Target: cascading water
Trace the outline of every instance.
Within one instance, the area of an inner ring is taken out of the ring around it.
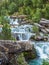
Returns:
[[[34,45],[37,52],[38,58],[35,59],[30,61],[29,64],[32,65],[42,65],[43,59],[45,60],[49,60],[49,42],[47,42],[41,41],[43,42],[40,41],[38,42],[34,42]],[[32,43],[33,43],[33,42],[32,41]]]
[[[35,44],[35,47],[37,51],[39,54],[40,58],[47,59],[49,55],[49,42],[39,42]]]
[[[43,49],[37,46],[36,45],[36,49],[39,57],[45,59],[49,57],[43,52]]]
[[[14,33],[15,34],[15,37],[17,35],[19,37],[19,40],[22,40],[23,41],[23,40],[29,40],[30,37],[31,37],[32,35],[35,35],[34,33],[33,34],[31,33],[31,30],[30,28],[32,25],[22,25],[22,26],[18,26],[19,27],[11,28],[13,34]],[[28,27],[28,28],[27,27]],[[27,28],[27,29],[26,29]]]
[[[35,59],[30,61],[29,64],[32,65],[42,65],[42,59],[48,59],[49,57],[49,42],[34,42],[34,45],[37,52],[37,54],[39,57]],[[32,32],[32,25],[20,25],[22,26],[18,26],[16,27],[11,29],[12,33],[14,33],[16,37],[17,34],[19,38],[19,40],[29,40],[29,38],[33,35],[35,34],[30,32]],[[18,21],[17,18],[15,22],[18,24],[17,21]],[[13,25],[13,20],[11,20],[12,22]],[[33,42],[32,41],[32,43],[33,43]]]

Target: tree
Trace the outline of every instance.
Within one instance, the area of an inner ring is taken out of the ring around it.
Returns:
[[[24,0],[20,0],[22,1],[18,0],[18,4],[16,4],[20,7],[23,7],[24,3]]]
[[[43,0],[31,0],[34,8],[41,8],[43,5]]]
[[[29,6],[28,7],[24,7],[23,9],[23,13],[27,15],[30,15],[31,10]]]
[[[13,13],[18,11],[18,9],[17,5],[13,2],[9,5],[9,13],[12,14],[13,14]]]
[[[35,13],[33,14],[32,19],[34,22],[38,23],[40,21],[41,17],[41,9],[37,8]]]
[[[24,0],[24,6],[31,6],[32,3],[31,0]]]
[[[49,4],[46,4],[45,16],[45,18],[49,19]]]
[[[7,15],[8,11],[7,13],[7,10],[3,7],[2,6],[1,15],[5,15],[3,16]]]

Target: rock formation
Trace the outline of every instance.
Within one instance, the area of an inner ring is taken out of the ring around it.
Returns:
[[[17,42],[12,41],[2,40],[0,40],[0,62],[2,63],[3,63],[3,64],[4,65],[4,64],[5,63],[7,62],[8,63],[11,65],[12,65],[12,59],[14,64],[15,65],[17,64],[18,65],[20,64],[17,62],[17,60],[19,56],[19,55],[23,54],[24,55],[24,59],[29,59],[27,58],[31,59],[29,58],[35,58],[36,56],[36,52],[33,45],[30,44],[30,42],[19,42],[15,41]],[[22,65],[27,65],[25,63]],[[1,61],[3,60],[4,62],[4,63]],[[27,56],[26,54],[27,52]],[[16,58],[16,59],[15,60],[15,58]],[[6,60],[4,60],[4,59],[5,59]],[[25,62],[26,62],[26,61],[25,60]]]

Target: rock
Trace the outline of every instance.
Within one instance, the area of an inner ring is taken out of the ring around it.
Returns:
[[[30,44],[30,41],[27,42],[18,42],[16,41],[16,42],[12,42],[12,41],[5,41],[5,40],[4,41],[3,40],[2,41],[0,40],[0,52],[2,52],[3,53],[3,55],[4,56],[3,59],[5,59],[5,61],[9,63],[9,65],[13,65],[14,64],[14,65],[27,65],[26,61],[25,61],[25,59],[31,59],[31,58],[33,59],[33,58],[36,58],[36,52],[34,47],[34,45]],[[20,60],[22,56],[21,55],[22,52],[24,55],[22,61]],[[20,61],[17,61],[18,58]],[[20,57],[19,57],[20,56]],[[1,57],[0,57],[1,58]],[[16,58],[16,59],[15,59]],[[24,59],[24,60],[23,59]],[[23,61],[23,62],[22,62]],[[20,64],[21,63],[21,64]]]
[[[26,60],[28,60],[36,58],[37,56],[36,50],[35,49],[33,44],[32,47],[32,51],[24,52],[24,56]]]
[[[21,42],[19,43],[22,49],[26,50],[24,51],[32,50],[32,46],[29,41],[25,42]]]
[[[6,65],[8,63],[8,59],[4,53],[2,52],[0,52],[0,65]]]

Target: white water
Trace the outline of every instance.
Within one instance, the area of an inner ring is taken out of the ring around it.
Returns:
[[[37,53],[38,56],[42,59],[49,59],[49,42],[43,42],[45,41],[41,42],[36,42],[34,43]]]
[[[29,40],[29,39],[32,35],[36,35],[33,33],[32,32],[32,25],[20,25],[22,26],[18,26],[14,28],[11,28],[11,32],[15,34],[15,38],[16,37],[18,36],[20,41],[21,39],[22,41],[25,40]]]
[[[43,49],[37,46],[36,45],[36,49],[38,53],[38,57],[39,55],[41,59],[45,59],[49,57],[43,52]]]
[[[43,59],[49,62],[49,42],[39,41],[40,42],[35,41],[31,43],[35,45],[34,46],[37,52],[37,54],[39,57],[33,60],[31,60],[29,61],[29,65],[43,65],[42,61],[43,63]]]

